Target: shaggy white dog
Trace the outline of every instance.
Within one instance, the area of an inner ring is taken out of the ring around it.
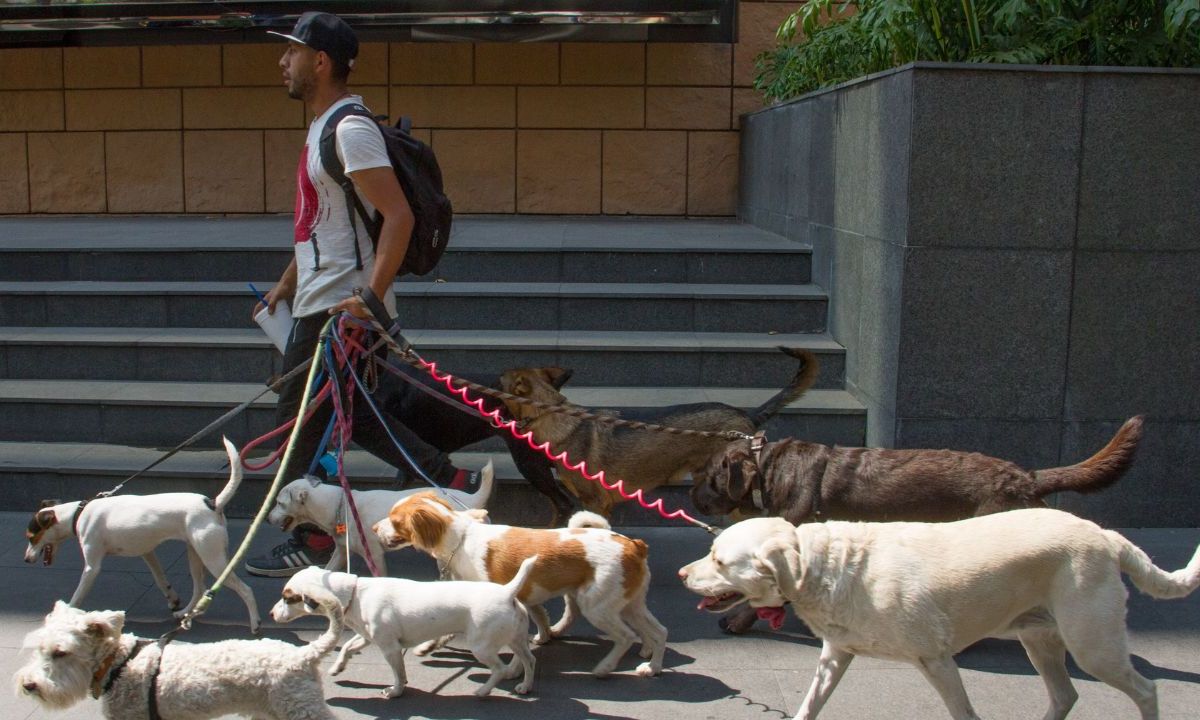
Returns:
[[[331,620],[328,630],[309,645],[296,646],[277,640],[232,640],[203,644],[169,643],[160,650],[156,642],[122,633],[125,617],[120,611],[84,612],[59,601],[40,627],[25,637],[25,648],[34,650],[31,658],[14,676],[17,694],[32,697],[47,708],[64,709],[89,695],[102,701],[103,715],[110,720],[141,720],[149,716],[181,720],[202,720],[232,714],[271,720],[334,720],[334,716],[326,704],[317,671],[318,660],[335,646],[342,629],[342,613],[335,602],[321,607]]]
[[[718,613],[746,601],[778,628],[787,602],[824,642],[815,677],[796,719],[815,718],[856,654],[913,663],[936,689],[955,720],[977,720],[952,656],[984,637],[1017,637],[1049,690],[1051,705],[1045,720],[1062,720],[1078,698],[1064,664],[1067,650],[1083,670],[1131,697],[1145,720],[1158,719],[1156,685],[1133,669],[1126,644],[1124,572],[1140,590],[1156,598],[1182,598],[1200,586],[1200,548],[1185,569],[1169,573],[1157,568],[1145,553],[1122,536],[1062,511],[1031,508],[950,523],[812,523],[796,527],[779,518],[752,519],[731,526],[715,539],[709,555],[682,568],[678,574],[690,590],[704,596],[699,606]]]

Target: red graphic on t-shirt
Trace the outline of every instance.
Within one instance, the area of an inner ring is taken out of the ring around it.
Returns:
[[[310,178],[307,169],[308,146],[306,144],[301,154],[297,171],[297,190],[294,217],[294,242],[298,244],[309,241],[317,219],[318,209],[318,198],[317,191]]]

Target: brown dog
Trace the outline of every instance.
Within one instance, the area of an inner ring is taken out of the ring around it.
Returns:
[[[749,440],[730,443],[698,474],[691,492],[694,505],[700,512],[711,515],[736,513],[781,517],[794,524],[816,520],[949,522],[1014,509],[1045,507],[1044,496],[1066,490],[1084,493],[1099,491],[1115,483],[1130,466],[1143,431],[1143,416],[1128,419],[1104,448],[1090,458],[1072,466],[1028,471],[1010,462],[980,454],[946,450],[851,448],[835,447],[789,439],[764,444],[757,458]],[[746,632],[756,619],[753,611],[744,611],[722,618],[721,627],[730,633]]]
[[[685,475],[699,471],[710,457],[728,443],[727,438],[679,435],[622,427],[600,421],[573,417],[513,401],[504,401],[510,414],[532,433],[537,442],[549,442],[554,453],[566,451],[571,462],[586,461],[589,471],[604,470],[607,481],[623,480],[626,490],[650,489],[679,480]],[[749,414],[729,405],[713,402],[673,406],[628,416],[632,419],[685,429],[753,433],[769,419],[801,395],[815,382],[820,363],[809,351],[779,347],[782,352],[801,361],[800,366],[790,384]],[[542,368],[507,370],[501,377],[501,388],[509,393],[547,403],[570,406],[556,387],[555,372]],[[618,493],[609,491],[578,473],[559,467],[559,477],[588,510],[608,516],[613,506],[623,500]]]

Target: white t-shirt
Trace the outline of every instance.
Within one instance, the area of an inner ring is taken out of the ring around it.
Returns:
[[[320,158],[319,141],[326,122],[335,110],[347,104],[363,102],[360,96],[351,96],[335,103],[311,124],[297,170],[297,190],[295,210],[294,244],[297,267],[297,287],[292,314],[297,317],[306,317],[325,311],[353,294],[354,287],[369,286],[375,256],[370,235],[357,213],[348,209],[343,190],[324,170]],[[347,175],[359,170],[391,166],[380,129],[374,119],[358,116],[347,116],[337,125],[335,146]],[[395,299],[389,291],[382,300],[390,313],[395,316]],[[356,270],[355,227],[362,268]],[[375,210],[360,192],[359,197],[369,213]]]

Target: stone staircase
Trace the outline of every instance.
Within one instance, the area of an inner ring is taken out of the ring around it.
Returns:
[[[795,362],[775,349],[780,345],[809,348],[820,357],[823,367],[816,387],[767,426],[772,435],[796,435],[827,443],[863,444],[865,409],[843,389],[844,350],[825,333],[827,295],[810,281],[810,249],[733,221],[506,217],[460,217],[448,253],[432,276],[397,282],[398,305],[407,336],[424,356],[450,371],[497,372],[512,366],[559,365],[575,369],[566,394],[581,406],[632,408],[715,400],[750,409],[779,389],[795,372]],[[246,282],[269,288],[290,258],[290,217],[87,217],[0,219],[0,488],[0,510],[33,509],[42,497],[80,498],[115,484],[229,409],[261,392],[263,380],[280,370],[280,356],[249,317],[254,302]],[[224,457],[215,434],[136,481],[126,491],[140,493],[185,489],[212,493],[222,482]],[[488,441],[457,460],[475,466],[494,456],[504,486],[497,495],[495,515],[510,522],[539,522],[544,505],[519,477],[498,441]],[[274,395],[267,395],[223,430],[239,445],[272,428]],[[349,471],[360,484],[389,483],[391,471],[361,451],[353,456]],[[252,472],[231,509],[236,514],[253,512],[270,475]],[[651,521],[627,507],[615,520],[634,523]],[[686,503],[683,487],[663,490],[673,503]]]

